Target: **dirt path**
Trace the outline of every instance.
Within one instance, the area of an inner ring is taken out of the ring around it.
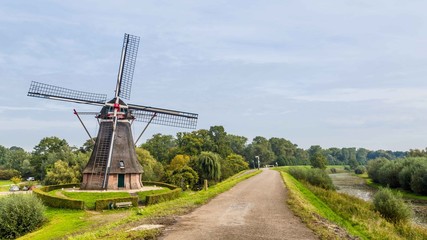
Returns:
[[[291,211],[286,204],[287,193],[280,175],[277,171],[265,169],[262,173],[240,183],[230,190],[218,196],[207,204],[197,209],[191,213],[181,217],[176,224],[166,229],[160,239],[180,240],[203,239],[304,239],[317,239],[313,232],[306,227]]]

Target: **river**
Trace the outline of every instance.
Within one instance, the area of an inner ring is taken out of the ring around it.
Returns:
[[[357,177],[350,173],[338,173],[334,174],[329,174],[334,184],[338,189],[337,191],[343,193],[350,195],[355,196],[366,201],[371,201],[376,189],[371,187],[366,184],[364,179]],[[404,199],[411,207],[414,212],[413,219],[415,223],[424,227],[427,227],[427,201],[423,201]]]

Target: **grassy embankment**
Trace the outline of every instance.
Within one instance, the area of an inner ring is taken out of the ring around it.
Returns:
[[[357,198],[345,194],[341,194],[331,190],[326,190],[299,182],[287,173],[283,171],[281,171],[285,183],[289,190],[290,197],[288,201],[293,211],[312,229],[324,239],[335,239],[342,238],[336,235],[334,223],[347,231],[350,235],[358,237],[362,239],[427,239],[427,230],[409,223],[392,224],[383,219],[379,214],[373,210],[371,203],[366,202]]]
[[[177,199],[141,208],[137,208],[114,210],[108,210],[101,212],[76,211],[50,208],[47,210],[49,221],[42,228],[37,231],[24,236],[19,239],[48,239],[57,238],[80,239],[141,239],[158,235],[161,230],[142,230],[127,232],[126,231],[138,225],[150,223],[167,223],[169,217],[184,214],[205,203],[219,194],[228,190],[240,182],[261,172],[262,171],[256,171],[245,174],[237,174],[205,191],[192,192],[188,191],[182,193],[182,196]],[[75,219],[75,223],[70,224],[71,219]],[[70,226],[75,225],[79,227]]]

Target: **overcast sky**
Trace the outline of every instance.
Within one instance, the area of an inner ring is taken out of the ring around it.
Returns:
[[[0,1],[0,8],[0,144],[8,147],[16,145],[31,150],[43,137],[56,136],[66,139],[71,145],[81,146],[88,137],[73,113],[73,108],[82,111],[97,111],[97,107],[26,97],[31,80],[78,90],[107,94],[113,97],[124,32],[141,37],[130,103],[199,113],[198,129],[222,124],[228,133],[252,138],[257,136],[286,138],[304,149],[316,144],[325,147],[364,147],[370,149],[408,150],[427,147],[427,13],[427,1],[368,0],[218,1]],[[151,125],[142,142],[156,133],[172,134],[185,129]],[[91,117],[83,117],[93,136],[97,131],[96,121]],[[134,135],[138,135],[145,125],[139,122],[134,128]]]

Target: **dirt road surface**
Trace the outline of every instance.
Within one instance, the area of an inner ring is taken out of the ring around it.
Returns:
[[[219,239],[247,239],[318,239],[311,230],[306,227],[292,212],[286,204],[287,192],[280,175],[277,171],[265,169],[263,172],[238,184],[230,190],[218,196],[205,205],[190,213],[179,218],[177,223],[166,229],[160,239],[168,240]]]

